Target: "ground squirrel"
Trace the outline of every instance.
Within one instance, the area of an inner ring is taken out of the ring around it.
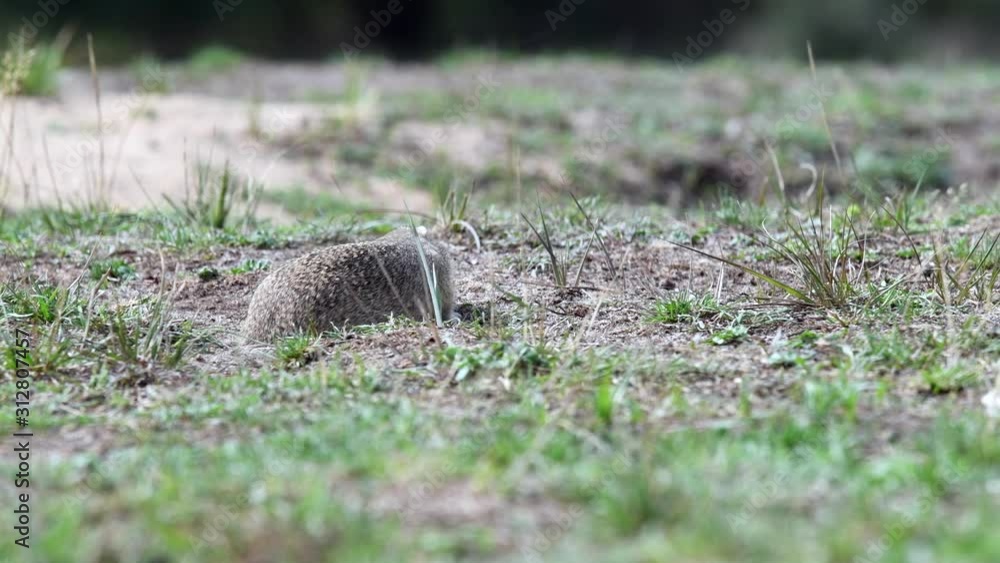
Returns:
[[[281,267],[267,276],[255,290],[243,328],[243,334],[248,340],[267,341],[303,330],[325,330],[335,327],[383,322],[393,315],[422,319],[434,319],[435,315],[418,246],[417,235],[411,228],[396,230],[374,241],[331,246],[312,252]],[[432,276],[436,276],[437,293],[443,319],[452,318],[453,292],[449,258],[444,245],[420,236],[420,243]],[[422,236],[426,231],[422,227],[418,230]]]

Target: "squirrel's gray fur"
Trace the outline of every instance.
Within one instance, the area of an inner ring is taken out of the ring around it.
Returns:
[[[336,327],[384,322],[392,315],[423,319],[434,319],[434,311],[417,244],[417,234],[411,229],[398,229],[373,241],[330,246],[307,254],[270,273],[255,290],[243,328],[246,340],[265,341],[307,330],[323,331]],[[436,280],[443,320],[451,318],[454,305],[449,256],[443,244],[419,237],[429,267]]]

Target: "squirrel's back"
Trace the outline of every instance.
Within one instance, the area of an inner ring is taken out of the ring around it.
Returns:
[[[254,292],[243,329],[247,339],[264,341],[305,330],[323,331],[333,327],[383,322],[391,316],[406,316],[418,319],[435,317],[415,232],[408,229],[399,229],[373,241],[332,246],[313,251],[275,270],[264,279]],[[444,246],[421,237],[420,242],[432,276],[436,280],[438,296],[443,318],[450,318],[453,306],[453,295],[449,257]]]

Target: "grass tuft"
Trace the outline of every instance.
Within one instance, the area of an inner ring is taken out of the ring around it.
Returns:
[[[91,280],[98,281],[107,276],[108,281],[117,282],[121,282],[133,279],[136,275],[136,269],[121,258],[116,258],[108,260],[92,262],[90,269]]]
[[[556,288],[563,289],[567,288],[568,281],[567,274],[567,263],[556,252],[548,226],[545,215],[539,203],[538,210],[542,229],[539,231],[527,216],[521,212],[521,216],[528,225],[541,245],[542,245],[546,252],[549,260],[549,265]]]
[[[270,270],[270,262],[266,260],[249,259],[245,259],[236,266],[230,269],[229,273],[233,275],[240,275],[248,273]],[[208,276],[208,279],[212,279],[210,272],[205,272],[205,276]],[[199,275],[204,280],[205,279],[199,271]]]
[[[63,68],[65,52],[72,35],[72,31],[63,31],[57,37],[51,44],[39,44],[29,47],[23,43],[13,42],[0,61],[0,70],[3,76],[3,87],[5,94],[47,97],[58,93],[59,79],[59,72]]]
[[[690,323],[704,316],[718,313],[720,309],[714,298],[710,296],[696,297],[690,294],[685,294],[674,297],[657,301],[653,307],[653,311],[648,318],[648,322],[665,324]]]
[[[137,303],[126,306],[120,306],[110,313],[109,322],[111,345],[109,351],[110,356],[128,365],[142,365],[150,363],[158,363],[170,368],[178,367],[184,359],[194,339],[193,324],[189,321],[178,321],[173,319],[171,303],[168,296],[162,294],[140,299]]]
[[[754,238],[757,244],[763,246],[781,262],[791,265],[797,276],[792,280],[783,279],[759,269],[683,244],[671,241],[675,245],[700,255],[733,267],[759,280],[791,297],[795,304],[825,310],[832,313],[854,313],[881,299],[882,295],[895,289],[902,281],[897,281],[879,286],[869,283],[868,260],[868,238],[862,226],[858,224],[860,211],[852,207],[840,210],[824,207],[824,190],[820,184],[816,200],[815,214],[802,218],[788,209],[780,232],[773,234],[764,228],[763,235]]]
[[[164,193],[164,198],[173,210],[192,225],[206,226],[220,230],[230,226],[234,219],[237,226],[248,227],[256,223],[256,212],[262,188],[251,180],[238,178],[228,160],[220,173],[213,172],[210,162],[197,167],[193,188],[187,175],[185,181],[185,199],[178,203]],[[235,217],[240,211],[243,216]]]
[[[921,371],[921,377],[926,385],[929,393],[936,394],[945,394],[957,392],[974,385],[981,380],[982,373],[980,367],[967,363],[958,363],[951,365],[937,365],[931,366]]]
[[[749,331],[746,326],[739,324],[734,325],[714,333],[709,338],[709,342],[716,346],[722,346],[740,343],[747,338]]]
[[[315,349],[316,340],[313,336],[306,334],[301,334],[282,339],[277,345],[275,350],[275,354],[281,365],[286,368],[296,368],[304,366],[313,361],[318,357]]]

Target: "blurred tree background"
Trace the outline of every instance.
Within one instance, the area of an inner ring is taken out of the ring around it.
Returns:
[[[640,0],[399,0],[402,9],[365,50],[399,59],[420,59],[455,48],[496,47],[502,50],[524,53],[544,51],[583,50],[641,56],[669,56],[684,51],[688,38],[697,35],[729,8],[737,16],[712,43],[711,55],[734,51],[784,56],[803,56],[805,39],[812,39],[820,56],[829,59],[866,58],[887,61],[924,57],[944,59],[998,54],[1000,43],[994,30],[1000,21],[1000,3],[993,0],[842,0],[838,2],[803,2],[799,0],[709,0],[698,2]],[[208,44],[225,44],[264,58],[324,59],[340,53],[341,42],[353,42],[356,30],[372,20],[371,10],[385,10],[391,0],[153,0],[141,1],[30,0],[0,5],[0,28],[9,33],[23,28],[26,20],[46,21],[38,33],[49,38],[68,25],[95,34],[104,62],[123,61],[141,52],[176,59]],[[880,21],[899,27],[886,38]],[[38,16],[58,7],[55,16]],[[79,61],[82,54],[78,50],[70,58]],[[549,11],[566,19],[553,19]]]

